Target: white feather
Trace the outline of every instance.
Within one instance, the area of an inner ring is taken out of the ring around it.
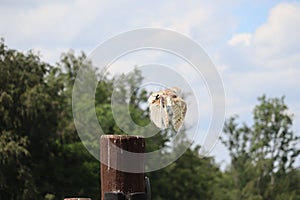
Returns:
[[[168,117],[167,106],[165,105],[166,99],[167,98],[161,97],[160,105],[161,109],[160,111],[162,115],[162,119],[164,124],[164,126],[166,129],[169,125],[169,121]]]
[[[161,106],[158,104],[150,104],[149,109],[150,107],[150,118],[157,127],[162,129],[166,127],[164,125],[163,122],[163,114]]]

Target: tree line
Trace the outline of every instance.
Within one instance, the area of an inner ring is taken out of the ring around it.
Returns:
[[[82,51],[78,56],[72,51],[62,54],[59,61],[55,64],[50,64],[43,61],[40,55],[32,51],[24,52],[8,48],[2,38],[0,45],[0,199],[22,200],[61,199],[70,196],[87,196],[93,199],[100,199],[100,173],[99,162],[86,150],[77,134],[72,115],[72,91],[77,72],[80,67],[91,68],[92,63],[85,62],[87,58]],[[237,200],[241,199],[254,200],[279,200],[283,199],[296,200],[300,199],[300,171],[295,162],[300,153],[299,144],[299,137],[292,131],[293,117],[283,97],[270,98],[264,95],[258,98],[258,103],[253,110],[253,124],[249,125],[239,121],[238,116],[233,116],[226,120],[222,136],[220,140],[228,149],[231,160],[225,170],[221,170],[219,164],[215,162],[214,157],[202,157],[199,153],[200,146],[190,147],[178,160],[167,167],[147,174],[151,181],[152,191],[152,199],[156,200],[169,199],[196,199]],[[143,126],[150,123],[148,110],[139,105],[145,103],[150,92],[145,90],[139,91],[134,90],[141,84],[143,77],[140,71],[136,70],[133,73],[111,77],[95,72],[100,81],[97,86],[95,97],[96,101],[95,106],[97,117],[105,133],[125,134],[114,122],[111,107],[111,97],[114,88],[122,95],[130,98],[130,113],[133,120],[138,124]],[[170,132],[162,130],[159,134],[147,139],[147,151],[152,151],[168,145]],[[187,138],[182,138],[182,143],[188,142]]]

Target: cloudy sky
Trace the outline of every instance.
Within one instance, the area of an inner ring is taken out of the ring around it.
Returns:
[[[215,64],[223,80],[226,96],[226,118],[237,113],[242,120],[251,123],[251,112],[259,96],[265,94],[270,97],[277,97],[286,96],[286,102],[294,114],[294,131],[300,134],[300,95],[299,91],[300,81],[300,1],[261,0],[243,1],[233,0],[205,1],[197,0],[185,2],[179,1],[149,1],[145,2],[137,0],[103,1],[89,0],[56,0],[50,1],[42,0],[38,1],[30,0],[26,1],[6,0],[0,0],[0,36],[4,38],[6,43],[9,47],[24,51],[32,49],[39,51],[45,61],[54,63],[58,60],[61,53],[73,48],[76,52],[83,51],[89,53],[98,45],[111,37],[120,33],[134,29],[148,27],[170,29],[186,35],[201,45]],[[227,158],[224,153],[222,145],[218,144],[213,152],[219,162]]]

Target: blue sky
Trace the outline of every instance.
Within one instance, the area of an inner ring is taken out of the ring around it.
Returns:
[[[4,38],[7,45],[11,48],[26,51],[32,49],[39,51],[45,61],[54,63],[58,60],[61,53],[73,49],[77,52],[82,50],[89,53],[99,44],[117,34],[134,29],[147,27],[171,29],[187,36],[200,44],[205,50],[215,64],[223,80],[226,96],[226,117],[236,114],[240,115],[241,120],[251,124],[251,113],[254,106],[257,102],[257,97],[265,94],[270,97],[286,96],[286,102],[294,116],[294,123],[293,130],[300,134],[300,95],[299,91],[300,81],[300,1],[257,0],[249,1],[227,0],[211,1],[197,0],[185,2],[179,1],[141,1],[137,0],[101,1],[92,0],[38,1],[31,0],[23,3],[15,0],[0,0],[0,36]],[[219,162],[229,159],[222,146],[218,144],[213,152]]]

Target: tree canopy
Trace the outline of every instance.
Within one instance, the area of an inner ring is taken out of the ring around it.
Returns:
[[[259,104],[253,109],[253,125],[249,126],[243,122],[239,127],[237,121],[237,117],[232,117],[225,122],[224,131],[225,135],[222,137],[222,141],[229,150],[231,158],[231,165],[227,173],[234,178],[233,187],[235,191],[234,199],[300,199],[299,187],[300,182],[294,185],[295,181],[300,179],[295,174],[299,173],[299,169],[295,169],[295,159],[300,153],[298,145],[300,141],[298,136],[291,130],[293,116],[290,112],[284,101],[284,97],[278,98],[268,98],[264,95],[258,98]]]

